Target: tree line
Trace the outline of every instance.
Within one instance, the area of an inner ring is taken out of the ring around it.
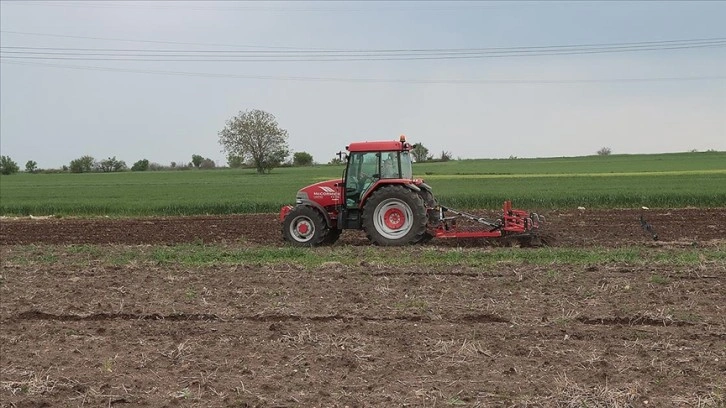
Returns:
[[[219,142],[227,156],[227,165],[231,168],[249,167],[261,174],[269,173],[274,168],[284,166],[307,166],[315,164],[312,155],[306,152],[295,152],[289,160],[290,150],[287,142],[288,132],[280,127],[275,116],[262,110],[255,109],[240,112],[227,121],[224,128],[218,132]],[[129,168],[124,160],[118,160],[115,156],[100,160],[88,155],[72,160],[69,164],[50,171],[78,173],[136,171],[179,169],[212,169],[217,167],[215,161],[197,154],[193,154],[189,163],[172,162],[168,167],[150,161],[145,158],[137,161]],[[434,158],[422,143],[414,144],[411,154],[416,162],[431,161],[449,161],[452,157],[450,152],[442,151],[439,158]],[[19,166],[8,156],[0,156],[0,174],[12,174],[19,172]],[[50,170],[39,170],[37,162],[30,160],[26,163],[25,171],[29,173],[48,172]],[[333,158],[328,164],[342,164],[341,158]]]

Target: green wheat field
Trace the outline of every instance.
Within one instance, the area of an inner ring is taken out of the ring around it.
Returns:
[[[563,158],[459,160],[414,164],[414,174],[432,186],[440,203],[449,207],[463,209],[498,209],[507,198],[517,207],[534,210],[574,208],[581,206],[592,208],[629,208],[722,207],[726,206],[726,151],[664,154],[592,156]],[[287,167],[274,169],[271,174],[260,175],[251,169],[232,169],[71,174],[18,174],[0,177],[0,216],[48,215],[67,216],[101,216],[178,215],[255,213],[277,212],[282,205],[293,203],[296,191],[310,183],[342,177],[344,166],[319,165],[307,167]]]

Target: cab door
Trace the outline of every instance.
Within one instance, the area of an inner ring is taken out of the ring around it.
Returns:
[[[380,153],[372,152],[359,152],[350,154],[346,176],[345,185],[346,193],[345,208],[358,208],[360,205],[360,200],[371,187],[380,177]]]

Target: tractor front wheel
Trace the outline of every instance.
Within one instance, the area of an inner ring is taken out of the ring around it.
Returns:
[[[427,218],[426,207],[422,198],[415,192],[401,185],[383,186],[371,194],[364,205],[363,210],[363,227],[369,240],[379,245],[388,246],[399,246],[421,241],[426,231]]]
[[[322,245],[326,241],[329,231],[324,218],[317,210],[308,206],[298,206],[289,212],[282,223],[282,234],[286,241],[296,246],[307,246],[309,247]]]

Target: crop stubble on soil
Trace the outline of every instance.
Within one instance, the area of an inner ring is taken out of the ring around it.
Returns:
[[[691,267],[668,261],[646,266],[622,264],[542,266],[508,263],[491,266],[390,267],[357,259],[353,268],[331,262],[313,270],[291,265],[223,265],[195,267],[130,262],[119,267],[91,260],[82,263],[72,254],[44,263],[3,262],[0,284],[0,406],[504,406],[533,404],[549,407],[574,401],[606,405],[695,406],[700,402],[722,407],[726,388],[726,330],[723,262],[709,262]],[[93,243],[110,253],[127,244],[167,244],[200,240],[246,246],[281,245],[275,215],[122,220],[1,220],[2,259],[11,259],[15,244]],[[633,211],[550,213],[548,231],[557,235],[559,246],[640,246],[654,252]],[[645,216],[663,239],[676,245],[698,245],[723,239],[726,216],[725,210],[659,210]],[[341,245],[367,245],[358,234],[346,234]],[[418,251],[415,247],[383,251]]]

